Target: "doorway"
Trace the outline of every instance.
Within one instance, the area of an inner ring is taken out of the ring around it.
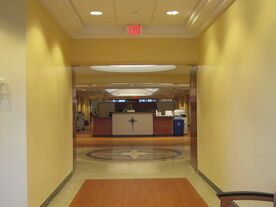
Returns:
[[[191,163],[193,154],[190,148],[191,122],[192,112],[194,110],[191,106],[191,88],[196,67],[181,65],[174,70],[148,73],[127,73],[111,74],[107,72],[95,71],[83,66],[74,68],[75,78],[75,83],[74,87],[76,94],[74,103],[76,136],[75,141],[75,173],[65,189],[71,190],[67,204],[69,205],[84,181],[88,179],[133,179],[166,178],[188,178],[195,187],[199,183],[205,185],[204,181],[199,178]],[[177,119],[181,122],[184,118],[183,135],[174,129]],[[153,118],[150,126],[148,119],[144,114]],[[138,129],[140,126],[146,134],[142,134]],[[150,93],[143,96],[133,93]],[[118,124],[111,123],[116,121],[116,115]],[[122,92],[124,96],[117,96]],[[125,119],[122,114],[127,115]],[[117,127],[117,131],[112,128]],[[142,118],[138,116],[142,114]]]
[[[131,147],[131,149],[121,153],[133,152],[135,145],[146,147],[151,147],[150,151],[156,153],[155,146],[177,145],[182,146],[186,146],[190,144],[190,126],[189,122],[190,116],[189,104],[190,86],[190,73],[193,66],[181,65],[177,65],[173,70],[169,70],[157,72],[122,72],[118,73],[94,70],[89,67],[75,67],[76,77],[77,104],[76,109],[77,124],[76,129],[77,133],[76,146],[80,148],[89,147],[110,147],[107,152],[101,151],[105,153],[114,152],[115,147]],[[180,124],[183,119],[183,128],[177,133],[175,124],[178,117]],[[142,151],[145,155],[144,149],[134,149],[135,153]],[[90,154],[93,158],[98,157],[92,152]],[[144,157],[138,154],[139,159]],[[127,156],[121,156],[128,160]],[[148,116],[146,119],[146,112]],[[114,154],[108,156],[114,156]]]

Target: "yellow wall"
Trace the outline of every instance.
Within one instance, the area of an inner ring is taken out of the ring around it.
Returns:
[[[26,2],[21,0],[1,0],[0,13],[0,78],[5,78],[9,85],[3,89],[7,92],[6,95],[1,95],[2,91],[0,88],[0,160],[1,165],[0,174],[0,205],[8,207],[27,207],[27,183],[26,179],[27,175],[26,168],[27,157],[26,142],[27,137],[26,132],[26,62],[25,58],[26,52]]]
[[[72,42],[72,60],[74,65],[121,64],[194,64],[198,62],[198,41],[195,39],[74,39]]]
[[[69,45],[70,41],[60,28],[40,5],[36,0],[28,0],[27,50],[27,131],[28,139],[27,143],[28,155],[28,194],[29,207],[38,207],[66,177],[72,170],[72,100],[70,58],[70,49]]]
[[[88,96],[84,96],[86,97],[78,97],[77,100],[77,112],[83,112],[84,114],[85,121],[86,120],[90,121],[90,115],[91,111],[90,100]]]
[[[176,108],[180,109],[184,109],[184,110],[188,115],[189,111],[189,95],[184,95],[186,96],[182,96],[176,97]]]
[[[177,107],[180,109],[184,109],[184,110],[187,114],[188,119],[189,117],[189,95],[185,95],[185,96],[178,97],[178,103]]]
[[[274,192],[276,181],[276,167],[275,163],[276,153],[276,140],[275,136],[276,116],[276,42],[276,15],[275,11],[276,5],[276,0],[241,0],[234,3],[201,37],[201,50],[200,67],[198,75],[198,143],[199,169],[223,190],[253,190]]]

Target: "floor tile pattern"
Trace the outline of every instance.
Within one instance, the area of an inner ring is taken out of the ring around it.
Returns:
[[[155,178],[187,178],[189,181],[207,203],[211,207],[219,207],[219,201],[214,190],[197,174],[190,164],[189,151],[189,146],[167,146],[166,149],[181,151],[183,155],[178,156],[173,159],[162,159],[144,160],[137,161],[132,159],[120,161],[121,160],[110,160],[88,159],[82,156],[89,151],[103,149],[101,148],[85,147],[77,149],[78,153],[76,167],[73,177],[69,181],[62,190],[52,201],[49,205],[49,207],[68,207],[86,179],[132,179]],[[138,152],[129,152],[133,154]],[[155,146],[151,148],[154,150]],[[116,150],[114,146],[114,150]],[[129,150],[128,146],[127,150]]]

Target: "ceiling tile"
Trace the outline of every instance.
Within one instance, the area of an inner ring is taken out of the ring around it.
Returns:
[[[116,24],[115,13],[114,9],[113,0],[70,0],[76,11],[81,19],[83,24],[86,26],[115,26]],[[98,16],[96,16],[90,15],[90,11],[100,11],[104,12],[104,15]]]
[[[49,12],[65,30],[70,37],[75,38],[128,38],[125,26],[129,24],[140,24],[144,25],[143,31],[139,38],[187,38],[196,37],[210,25],[229,5],[236,0],[38,0]],[[181,14],[174,16],[169,16],[165,14],[169,10],[179,10]],[[105,13],[101,16],[93,16],[89,13],[94,10],[99,10]]]
[[[158,0],[157,3],[152,23],[152,26],[183,26],[193,11],[196,5],[200,0],[186,1],[188,0]],[[170,10],[176,10],[180,12],[179,15],[171,16],[170,16],[165,13]]]
[[[114,0],[115,2],[115,7],[117,19],[118,24],[124,26],[122,25],[135,24],[150,25],[153,14],[155,7],[156,0],[138,0],[140,1],[134,0]]]

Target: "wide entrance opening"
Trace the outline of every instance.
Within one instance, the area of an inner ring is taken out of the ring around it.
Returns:
[[[88,66],[74,67],[75,78],[74,83],[75,95],[74,108],[75,122],[74,127],[75,135],[75,174],[57,197],[65,200],[69,206],[89,206],[92,200],[94,206],[111,206],[113,202],[112,198],[117,199],[115,192],[126,195],[120,202],[129,204],[140,200],[140,197],[149,196],[149,201],[154,201],[154,196],[150,196],[151,188],[157,190],[156,192],[169,196],[176,196],[174,205],[183,203],[182,198],[188,188],[191,192],[200,193],[195,195],[196,199],[187,200],[187,206],[202,203],[198,206],[206,206],[204,200],[210,203],[218,201],[214,192],[202,178],[196,173],[196,141],[195,137],[196,127],[194,117],[196,117],[196,93],[195,66],[183,65],[101,65],[97,66]],[[104,202],[102,198],[94,199],[94,193],[98,194],[100,190],[106,198],[112,203]],[[179,192],[170,192],[164,186],[176,187],[179,182]],[[137,192],[148,185],[149,189],[138,196]],[[160,203],[169,204],[172,199],[166,199]],[[97,183],[103,187],[102,191],[97,187]],[[117,192],[119,188],[125,192]],[[83,200],[87,200],[87,204],[83,204]],[[212,196],[204,197],[211,194]],[[177,196],[180,192],[181,196]],[[119,202],[118,206],[122,206]]]
[[[77,101],[76,112],[76,133],[77,159],[83,159],[90,161],[128,162],[147,161],[147,162],[160,160],[169,162],[175,159],[179,159],[189,155],[190,134],[189,123],[190,114],[189,105],[190,83],[190,73],[193,66],[179,65],[102,65],[100,66],[89,66],[75,67],[76,77],[76,97]]]

